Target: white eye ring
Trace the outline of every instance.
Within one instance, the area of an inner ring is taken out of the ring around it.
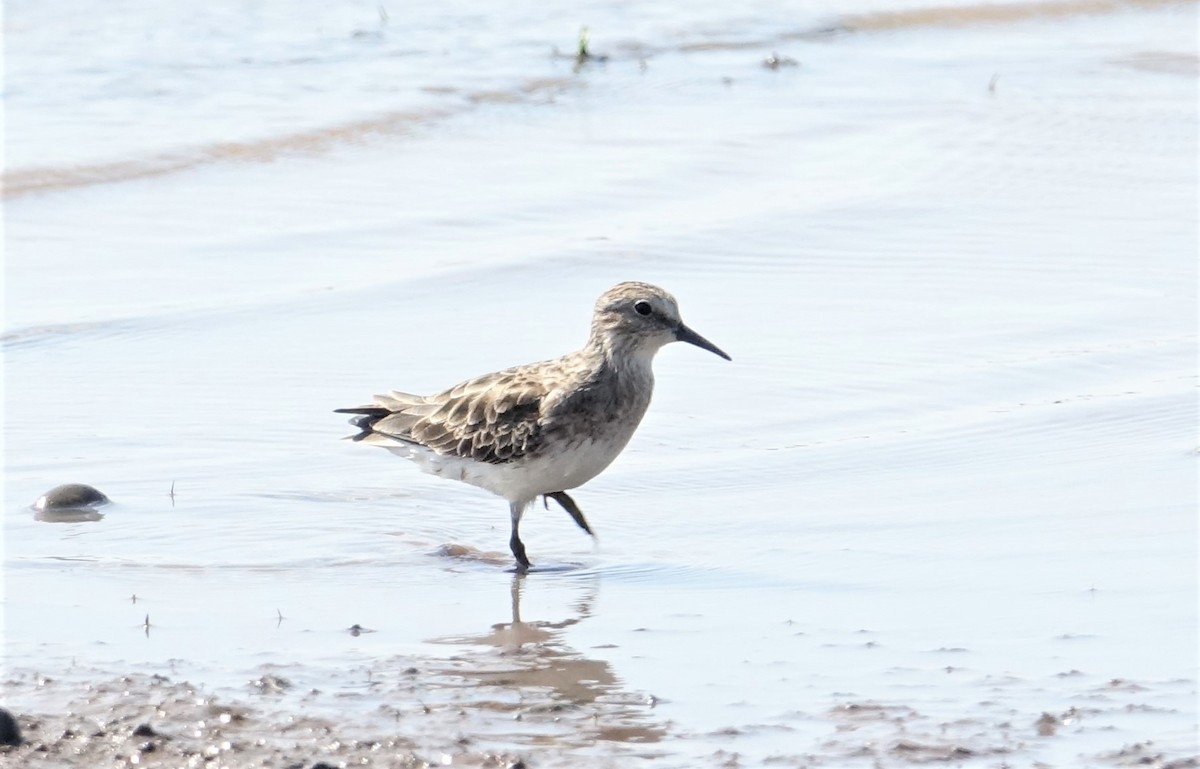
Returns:
[[[652,313],[652,308],[649,302],[643,300],[639,300],[633,305],[634,309],[639,315],[648,316]]]

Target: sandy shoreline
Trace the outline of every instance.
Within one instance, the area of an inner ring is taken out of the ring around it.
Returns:
[[[358,681],[318,689],[299,682],[306,678],[329,680],[327,674],[296,668],[265,667],[239,689],[217,692],[159,672],[116,675],[110,670],[64,671],[61,678],[32,671],[12,671],[5,680],[6,701],[24,704],[15,710],[24,743],[0,748],[0,766],[46,769],[57,767],[145,766],[281,768],[466,766],[493,767],[748,766],[738,751],[741,738],[772,731],[788,746],[765,758],[766,765],[791,767],[952,766],[1015,766],[1055,753],[1069,760],[1036,764],[1189,769],[1200,766],[1200,757],[1185,749],[1148,739],[1133,739],[1116,749],[1086,750],[1093,740],[1133,713],[1149,717],[1170,710],[1154,704],[1168,689],[1185,696],[1189,683],[1146,684],[1118,679],[1098,683],[1076,670],[1066,676],[1080,681],[1076,704],[1060,710],[1020,712],[981,701],[975,713],[944,719],[919,711],[923,705],[840,697],[824,712],[793,714],[794,728],[777,724],[732,724],[707,734],[693,734],[659,715],[657,697],[626,692],[581,677],[577,659],[557,651],[554,628],[505,626],[500,632],[535,640],[441,659],[393,658],[351,675]],[[981,695],[1031,683],[1014,680],[982,682]],[[694,754],[694,740],[719,747],[704,755]]]
[[[99,14],[25,2],[6,7],[10,158],[19,170],[53,166],[42,191],[5,200],[3,706],[17,715],[28,742],[0,750],[1,767],[261,766],[792,767],[1197,767],[1197,232],[1196,3],[1063,1],[919,9],[911,3],[622,5],[493,7],[479,2],[394,8],[390,24],[373,5],[218,0],[204,9],[147,3]],[[735,358],[733,366],[675,344],[657,358],[654,402],[632,443],[605,473],[573,493],[597,535],[588,538],[560,510],[532,509],[522,527],[540,570],[513,576],[504,502],[349,441],[339,408],[390,388],[427,393],[481,373],[562,354],[584,340],[596,296],[630,278],[662,285],[679,299],[685,319]],[[53,522],[28,505],[64,482],[92,483],[113,501],[93,518]],[[573,42],[583,21],[604,61],[577,68],[546,50]],[[847,14],[874,33],[801,36]]]

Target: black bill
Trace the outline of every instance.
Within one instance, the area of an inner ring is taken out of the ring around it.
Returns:
[[[711,352],[727,360],[732,361],[731,357],[715,345],[683,324],[681,322],[676,331],[676,339],[696,346]]]

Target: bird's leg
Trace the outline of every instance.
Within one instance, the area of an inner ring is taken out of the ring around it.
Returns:
[[[511,502],[510,507],[512,526],[510,541],[510,548],[519,565],[519,569],[523,571],[527,569],[532,565],[526,555],[525,548],[519,536],[518,530],[521,517],[526,504]]]
[[[595,536],[588,524],[581,510],[571,497],[564,491],[558,491],[549,493],[544,495],[544,499],[554,499],[572,518],[577,524],[581,528],[591,536]]]

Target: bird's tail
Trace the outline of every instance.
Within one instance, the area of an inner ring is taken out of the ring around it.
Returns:
[[[346,437],[356,442],[363,440],[375,432],[373,427],[377,422],[390,414],[390,410],[381,406],[361,406],[352,408],[334,409],[335,413],[351,414],[357,415],[350,420],[350,424],[359,429],[360,433]]]

